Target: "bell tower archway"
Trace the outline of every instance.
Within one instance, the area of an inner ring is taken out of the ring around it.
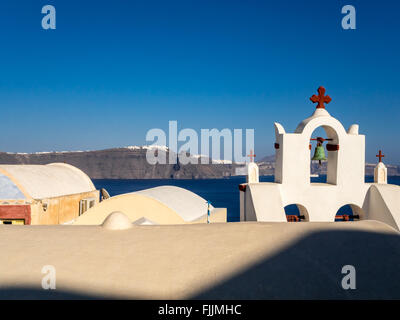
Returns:
[[[317,172],[321,175],[327,175],[323,182],[319,178],[318,182],[322,182],[333,184],[337,184],[337,179],[338,169],[337,171],[339,152],[339,137],[336,131],[332,126],[326,125],[322,125],[316,128],[315,128],[310,137],[310,182],[313,173]]]

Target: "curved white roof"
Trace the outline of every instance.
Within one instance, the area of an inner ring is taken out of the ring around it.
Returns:
[[[340,121],[330,115],[327,110],[323,109],[316,109],[312,115],[312,116],[302,121],[298,126],[295,131],[295,133],[307,133],[311,134],[316,128],[320,126],[324,127],[328,134],[332,138],[337,135],[340,136],[344,136],[347,134],[343,126]]]
[[[2,183],[0,193],[0,199],[7,199],[11,195],[17,195],[24,194],[29,196],[34,199],[39,199],[55,197],[92,191],[96,190],[90,178],[81,170],[73,166],[62,163],[54,163],[46,165],[0,165],[0,174]],[[17,188],[20,192],[16,191]]]
[[[173,210],[186,221],[192,221],[197,219],[207,214],[207,202],[205,199],[190,191],[179,187],[173,186],[161,186],[140,191],[134,192],[151,198],[156,200],[162,203]],[[210,204],[210,212],[215,208]]]

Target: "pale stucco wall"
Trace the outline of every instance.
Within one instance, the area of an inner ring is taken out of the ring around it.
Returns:
[[[253,184],[248,184],[246,190],[246,221],[259,221],[282,222],[286,222],[286,216],[283,207],[282,199],[281,195],[280,186],[274,183],[255,183]]]
[[[395,185],[381,184],[373,184],[369,190],[364,203],[363,209],[366,214],[366,218],[380,221],[385,223],[389,225],[397,230],[400,230],[400,186]]]
[[[99,226],[0,226],[0,250],[5,258],[0,265],[0,298],[15,299],[31,293],[41,297],[60,297],[64,292],[90,297],[104,297],[142,299],[181,299],[197,297],[209,299],[305,299],[400,298],[398,265],[399,265],[400,234],[386,225],[375,221],[363,221],[343,223],[234,223],[149,226],[135,226],[127,230],[107,230]],[[355,265],[357,272],[357,290],[342,290],[341,281],[345,275],[341,273],[342,267],[348,264]],[[43,290],[41,285],[44,275],[41,268],[46,265],[55,266],[57,290]]]
[[[99,201],[99,191],[95,189],[95,191],[57,197],[45,199],[37,200],[33,200],[31,207],[31,224],[36,225],[43,225],[62,224],[73,220],[79,217],[79,204],[82,199],[90,198],[94,198],[97,205]],[[42,205],[47,204],[47,208],[45,211]]]

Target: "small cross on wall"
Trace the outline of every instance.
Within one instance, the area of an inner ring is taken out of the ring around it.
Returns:
[[[384,154],[383,155],[381,150],[379,150],[379,154],[375,156],[379,158],[379,162],[382,162],[382,158],[385,157]]]
[[[250,150],[250,155],[247,156],[250,157],[250,162],[254,162],[254,158],[257,156],[253,153],[253,150]]]

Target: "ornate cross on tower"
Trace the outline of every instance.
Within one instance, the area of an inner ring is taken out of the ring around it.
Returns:
[[[379,154],[375,156],[379,158],[379,162],[382,162],[382,159],[384,156],[381,151],[382,150],[379,150]]]
[[[247,156],[250,157],[250,162],[254,162],[254,158],[257,156],[253,153],[253,150],[250,150],[250,155]]]
[[[325,109],[325,107],[324,103],[328,103],[327,104],[332,100],[328,95],[326,97],[325,94],[326,90],[324,87],[320,86],[317,91],[318,91],[318,97],[317,95],[313,95],[310,99],[313,103],[318,103],[317,108],[316,106],[317,110],[319,108]]]

